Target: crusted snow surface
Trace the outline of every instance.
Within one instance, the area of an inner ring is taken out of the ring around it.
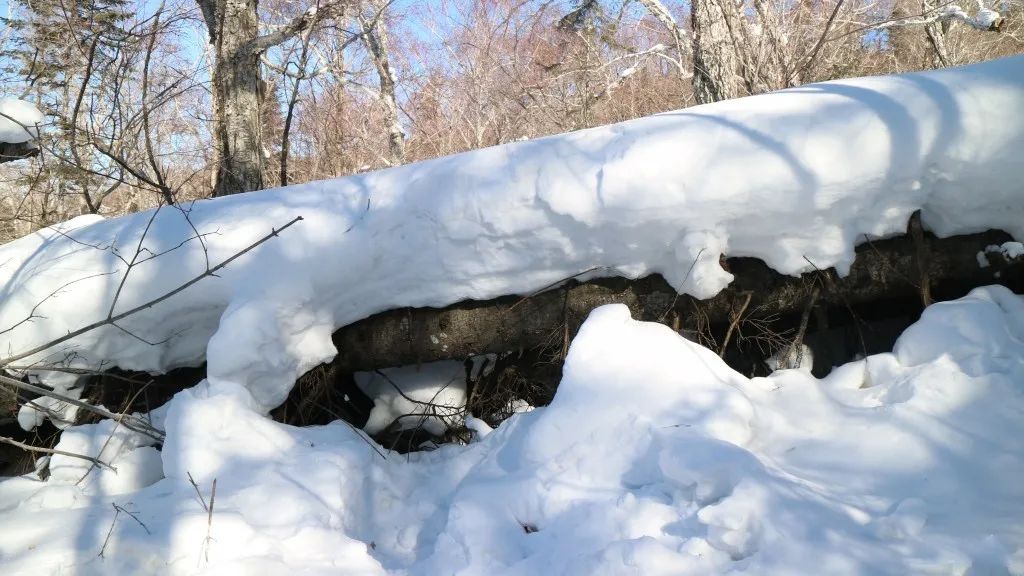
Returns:
[[[340,423],[299,429],[277,423],[251,409],[248,390],[230,383],[207,383],[178,394],[155,418],[168,434],[160,454],[143,439],[105,423],[66,430],[58,448],[99,456],[118,470],[92,468],[89,462],[53,455],[49,482],[20,478],[0,481],[0,561],[4,574],[458,574],[462,575],[855,574],[1024,574],[1024,308],[1024,300],[1001,287],[979,288],[961,300],[935,304],[899,340],[894,351],[844,365],[822,381],[801,370],[781,370],[766,378],[747,379],[727,367],[717,355],[658,324],[633,321],[624,305],[595,309],[571,345],[561,385],[551,405],[514,416],[470,445],[383,459],[353,430]]]
[[[0,142],[13,143],[23,143],[38,137],[38,125],[42,123],[44,118],[41,112],[32,104],[22,100],[11,98],[0,98]]]
[[[925,225],[940,236],[999,228],[1023,238],[1024,117],[1006,112],[1024,108],[1024,56],[956,69],[832,82],[678,111],[599,128],[505,145],[377,172],[162,209],[139,244],[152,212],[103,221],[82,218],[0,246],[0,349],[15,354],[151,300],[234,255],[265,234],[300,215],[305,219],[187,290],[118,323],[77,337],[58,349],[24,358],[19,365],[64,360],[77,367],[116,366],[158,371],[207,361],[211,383],[234,383],[251,391],[253,407],[265,412],[282,401],[298,375],[336,354],[329,335],[334,329],[383,310],[406,306],[442,306],[461,300],[530,292],[576,274],[640,276],[660,272],[679,290],[703,298],[719,292],[732,277],[718,265],[720,254],[758,257],[787,275],[830,266],[846,272],[860,240],[903,232],[910,213],[921,208]],[[47,383],[65,389],[74,385],[72,374],[41,373]],[[121,278],[138,246],[142,256],[121,287]],[[424,346],[447,347],[443,334]]]

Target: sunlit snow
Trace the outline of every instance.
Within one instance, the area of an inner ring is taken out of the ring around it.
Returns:
[[[959,69],[820,84],[328,181],[161,209],[141,245],[143,260],[118,287],[152,212],[108,220],[86,216],[0,247],[0,349],[13,355],[169,292],[300,215],[303,219],[208,278],[120,323],[73,338],[55,352],[78,368],[108,366],[157,371],[208,361],[208,379],[147,416],[167,434],[162,446],[108,422],[65,429],[57,449],[97,456],[116,470],[55,454],[46,483],[29,476],[0,481],[0,567],[3,574],[702,574],[1024,574],[1024,300],[1001,287],[978,288],[962,300],[933,304],[889,352],[841,366],[822,381],[799,369],[748,380],[711,352],[661,325],[635,321],[621,304],[595,309],[570,346],[562,381],[551,405],[516,414],[493,431],[471,419],[477,440],[424,453],[382,456],[345,423],[295,429],[267,418],[301,373],[335,355],[331,331],[381,310],[528,293],[575,274],[640,276],[660,272],[679,290],[702,298],[715,294],[732,279],[718,264],[720,255],[758,257],[787,275],[830,266],[846,271],[862,239],[902,233],[913,210],[938,236],[1000,228],[1024,239],[1024,104],[1024,56]],[[25,368],[59,390],[71,389],[74,377]],[[380,421],[408,407],[379,398]],[[54,350],[21,358],[21,365],[53,358]],[[439,367],[424,386],[435,391],[445,376]],[[39,419],[25,408],[26,426]]]

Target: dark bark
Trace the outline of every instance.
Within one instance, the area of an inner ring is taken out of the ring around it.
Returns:
[[[349,2],[340,0],[313,7],[273,32],[261,36],[259,28],[258,0],[198,0],[208,31],[215,61],[212,76],[214,119],[214,136],[218,157],[214,195],[220,196],[263,189],[266,166],[262,116],[266,98],[262,76],[260,57],[266,50],[308,30],[319,21],[338,15]]]
[[[701,323],[727,325],[751,292],[746,314],[764,318],[801,314],[815,285],[819,288],[818,305],[847,307],[900,298],[920,299],[922,278],[927,278],[936,299],[959,297],[972,287],[1001,282],[1019,282],[1022,263],[1005,263],[982,269],[978,267],[977,254],[987,246],[1011,239],[1004,232],[993,232],[940,239],[924,234],[924,251],[910,235],[861,245],[850,274],[841,279],[831,270],[816,271],[797,277],[780,275],[755,258],[729,258],[722,263],[736,277],[732,284],[716,297],[704,301],[677,295],[664,279],[656,275],[636,280],[611,278],[582,283],[573,282],[530,297],[505,297],[483,302],[467,301],[444,308],[407,308],[381,313],[335,331],[333,339],[339,351],[332,368],[341,373],[449,359],[463,359],[472,355],[546,346],[557,351],[572,337],[591,310],[608,303],[626,303],[635,318],[669,324],[678,329],[697,329]],[[923,253],[928,255],[928,262],[918,261]]]
[[[31,143],[14,143],[0,142],[0,163],[4,163],[37,156],[40,150]]]
[[[263,188],[263,176],[265,168],[261,114],[265,99],[258,52],[241,50],[244,46],[258,37],[259,25],[256,0],[221,0],[216,3],[217,20],[209,27],[214,30],[215,61],[213,75],[213,97],[216,102],[215,135],[220,160],[217,170],[217,178],[214,196],[221,196]]]
[[[694,94],[698,104],[705,104],[738,97],[739,93],[736,77],[737,62],[735,51],[731,41],[727,15],[723,12],[733,6],[727,1],[720,6],[716,0],[697,0],[691,4],[691,24],[693,36],[693,84]]]
[[[290,150],[290,133],[295,109],[298,104],[300,84],[303,79],[303,74],[307,66],[310,40],[309,35],[304,35],[298,65],[299,75],[294,78],[291,95],[289,98],[285,120],[282,132],[280,159],[279,182],[280,186],[287,186],[289,181],[288,174],[288,162]],[[286,74],[284,80],[288,80]]]

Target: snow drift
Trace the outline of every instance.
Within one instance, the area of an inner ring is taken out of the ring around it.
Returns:
[[[60,388],[74,379],[33,362],[157,371],[208,360],[210,378],[149,415],[167,435],[161,446],[110,421],[65,429],[57,449],[98,457],[114,469],[54,454],[47,483],[25,477],[0,481],[0,563],[5,574],[77,573],[82,574],[718,574],[1024,574],[1024,300],[1001,287],[981,288],[959,301],[935,304],[901,337],[894,351],[842,366],[821,382],[797,369],[749,380],[665,326],[634,321],[621,305],[594,310],[570,347],[562,382],[551,406],[515,415],[494,431],[476,421],[477,442],[386,460],[344,423],[299,429],[273,422],[264,413],[284,398],[298,374],[333,355],[331,331],[377,311],[529,292],[585,269],[633,277],[659,271],[678,289],[702,298],[722,289],[731,277],[718,266],[719,254],[759,257],[781,272],[795,274],[812,266],[848,268],[859,239],[901,233],[914,209],[939,236],[1000,228],[1024,237],[1024,118],[1024,56],[954,70],[826,83],[345,178],[176,207],[110,220],[85,216],[0,247],[0,349],[15,356],[71,331],[149,302],[223,262],[297,216],[305,218],[211,276],[132,316],[15,363]],[[445,347],[443,332],[428,344]]]
[[[104,221],[87,216],[0,247],[0,331],[0,349],[17,353],[165,293],[299,215],[305,220],[186,291],[119,323],[78,337],[62,348],[21,360],[19,365],[63,360],[80,367],[110,366],[155,371],[208,361],[210,382],[241,385],[251,391],[253,407],[264,412],[282,401],[298,375],[335,354],[329,336],[334,329],[382,310],[404,306],[443,306],[466,298],[481,299],[530,291],[588,269],[633,277],[660,272],[680,291],[705,298],[724,288],[731,276],[718,266],[719,254],[760,257],[779,272],[794,274],[816,267],[848,268],[858,240],[903,232],[910,213],[921,208],[925,225],[941,236],[996,228],[1024,238],[1024,154],[1024,56],[961,68],[900,76],[837,81],[663,114],[611,126],[501,146],[372,173],[162,209],[142,239],[151,212]],[[119,291],[120,283],[137,246],[143,259],[162,254],[134,267]],[[41,374],[58,388],[72,385],[69,375]],[[424,345],[444,347],[444,333]]]
[[[659,325],[634,321],[621,304],[595,309],[570,347],[561,386],[552,405],[515,416],[474,444],[383,459],[343,423],[306,428],[284,426],[244,407],[245,389],[207,383],[181,393],[158,415],[168,432],[161,456],[123,429],[110,437],[110,422],[67,430],[58,448],[100,455],[119,471],[91,470],[88,462],[54,455],[48,483],[22,477],[0,483],[0,561],[6,574],[388,574],[533,575],[830,574],[1024,574],[1024,303],[1003,287],[978,289],[959,301],[936,304],[900,338],[894,352],[847,364],[822,382],[797,369],[749,380],[729,369],[718,356]],[[214,479],[218,484],[212,522],[196,492],[208,503]]]

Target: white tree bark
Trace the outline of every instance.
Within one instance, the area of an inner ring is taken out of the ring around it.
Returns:
[[[405,163],[405,143],[406,135],[401,125],[396,90],[396,75],[390,63],[388,45],[387,29],[383,19],[383,12],[388,2],[380,0],[371,0],[370,5],[374,12],[369,19],[364,15],[358,16],[362,31],[362,38],[376,70],[379,81],[379,98],[384,108],[388,133],[389,155],[388,161],[390,165],[395,166]]]

